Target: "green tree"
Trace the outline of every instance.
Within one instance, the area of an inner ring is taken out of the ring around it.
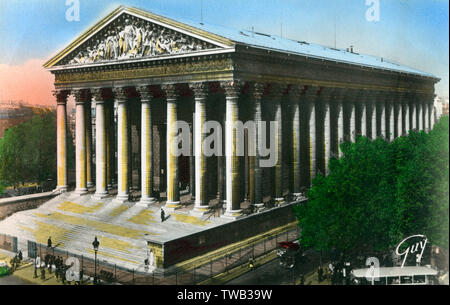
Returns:
[[[400,137],[390,143],[382,139],[370,140],[364,137],[359,137],[355,143],[342,143],[343,158],[331,159],[329,165],[330,174],[326,178],[320,175],[313,181],[313,185],[307,194],[308,202],[304,205],[295,208],[301,231],[300,243],[304,246],[320,250],[330,250],[334,247],[346,254],[387,250],[396,245],[402,238],[415,234],[426,234],[432,242],[448,249],[448,189],[449,185],[448,148],[448,117],[441,119],[430,133],[411,131],[408,136]]]

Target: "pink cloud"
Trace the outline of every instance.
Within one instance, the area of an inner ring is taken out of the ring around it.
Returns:
[[[21,100],[28,104],[49,105],[56,105],[55,99],[52,95],[52,90],[54,90],[54,76],[42,66],[45,61],[40,59],[31,59],[21,65],[15,66],[3,64],[0,64],[0,101],[10,100],[17,101]]]

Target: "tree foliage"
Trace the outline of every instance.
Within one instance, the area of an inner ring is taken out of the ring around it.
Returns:
[[[34,116],[28,121],[6,130],[4,136],[0,141],[0,181],[7,185],[11,185],[16,188],[21,184],[28,182],[34,182],[41,183],[47,180],[56,178],[56,117],[54,111],[46,111],[42,113]],[[73,154],[73,145],[68,145],[68,155]],[[70,134],[68,134],[68,143],[71,144]]]
[[[425,234],[435,244],[448,249],[449,201],[448,117],[443,117],[430,133],[411,131],[408,136],[400,137],[390,143],[380,138],[372,141],[365,137],[359,137],[355,143],[342,143],[343,158],[338,159],[332,158],[329,163],[330,174],[326,177],[319,176],[313,181],[313,185],[307,194],[308,200],[307,204],[294,208],[302,231],[300,241],[301,245],[319,250],[337,249],[345,253],[382,251],[394,246],[405,237],[415,234]]]

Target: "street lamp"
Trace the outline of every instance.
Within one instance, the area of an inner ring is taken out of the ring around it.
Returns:
[[[95,270],[94,273],[94,284],[97,284],[96,269],[97,252],[99,247],[99,243],[100,244],[98,240],[97,241],[97,237],[95,237],[95,239],[93,243],[92,243],[95,253],[94,270]]]

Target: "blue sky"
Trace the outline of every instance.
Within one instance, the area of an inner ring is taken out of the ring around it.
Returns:
[[[334,46],[336,36],[336,46],[341,49],[353,45],[357,52],[383,57],[398,63],[431,73],[443,79],[436,87],[436,94],[448,96],[449,70],[449,0],[380,0],[380,21],[370,22],[366,21],[367,0],[203,0],[203,22],[241,29],[249,29],[253,27],[256,31],[280,35],[284,37],[316,43],[328,46]],[[65,17],[68,7],[65,0],[0,0],[0,64],[19,65],[31,59],[47,59],[68,44],[78,35],[121,4],[138,7],[176,19],[181,18],[200,22],[202,0],[122,0],[118,1],[96,0],[80,0],[80,22],[68,22]]]

